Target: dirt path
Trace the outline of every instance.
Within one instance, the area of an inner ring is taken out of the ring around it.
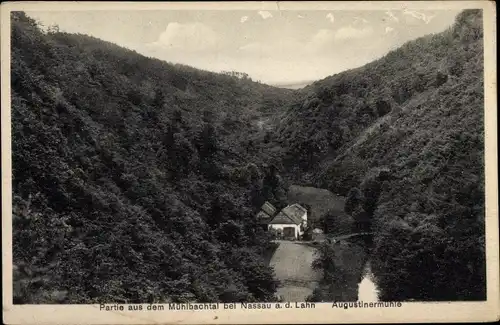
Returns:
[[[276,250],[270,262],[270,266],[274,267],[276,276],[282,283],[282,287],[279,288],[277,294],[283,297],[284,301],[305,301],[306,297],[310,295],[313,291],[321,277],[321,274],[312,268],[312,263],[314,259],[315,248],[299,242],[283,241],[279,241],[280,245]]]

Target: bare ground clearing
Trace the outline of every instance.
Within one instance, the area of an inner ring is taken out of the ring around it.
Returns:
[[[312,268],[312,264],[314,257],[315,248],[298,242],[284,241],[280,241],[279,246],[276,250],[271,260],[270,265],[274,268],[276,276],[282,283],[282,287],[278,288],[278,295],[282,296],[285,301],[305,301],[306,297],[310,295],[313,291],[321,277],[320,273]]]

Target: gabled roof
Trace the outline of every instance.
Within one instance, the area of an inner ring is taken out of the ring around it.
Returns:
[[[269,223],[270,224],[293,224],[298,225],[302,222],[301,220],[299,221],[290,217],[284,213],[283,212],[279,212]]]
[[[291,224],[300,225],[302,222],[302,216],[308,211],[297,203],[292,205],[288,206],[281,211],[269,224]]]
[[[276,208],[271,204],[267,201],[266,201],[261,208],[262,212],[263,211],[270,216],[274,216],[276,212]]]
[[[270,216],[266,213],[263,211],[259,211],[257,215],[255,216],[259,219],[263,219],[270,218]]]
[[[257,220],[260,222],[268,222],[273,218],[264,212],[260,211],[256,216]]]
[[[285,213],[285,214],[293,218],[297,218],[297,220],[301,219],[303,215],[307,213],[307,211],[305,208],[298,204],[294,204],[286,207],[281,211]]]

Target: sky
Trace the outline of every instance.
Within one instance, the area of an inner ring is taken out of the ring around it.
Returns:
[[[196,10],[58,11],[26,11],[28,15],[46,26],[57,24],[61,31],[87,34],[136,51],[144,55],[175,63],[180,63],[211,71],[231,70],[248,73],[251,78],[270,84],[285,84],[320,79],[342,71],[358,67],[377,59],[408,41],[428,34],[440,32],[452,25],[458,10],[419,10],[406,9],[402,10],[206,10]]]

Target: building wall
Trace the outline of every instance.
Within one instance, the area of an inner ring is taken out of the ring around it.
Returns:
[[[287,224],[270,224],[269,227],[269,229],[281,230],[283,233],[283,229],[288,227],[292,227],[295,228],[295,237],[297,238],[302,235],[303,235],[303,231],[301,231],[300,226],[301,225]]]
[[[304,228],[307,227],[307,211],[302,217]]]

